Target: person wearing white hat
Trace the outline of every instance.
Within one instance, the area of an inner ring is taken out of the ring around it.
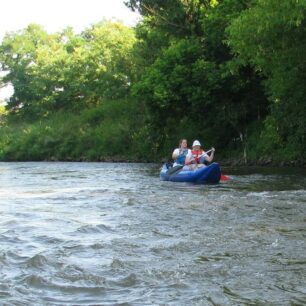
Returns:
[[[212,161],[214,157],[214,153],[215,149],[213,147],[211,150],[211,154],[209,155],[202,149],[201,148],[201,144],[198,140],[194,140],[193,144],[192,145],[192,149],[191,151],[192,155],[190,159],[191,160],[187,160],[186,163],[193,163],[197,165],[198,167],[202,167],[205,166],[205,162],[209,162],[208,163],[212,162]]]

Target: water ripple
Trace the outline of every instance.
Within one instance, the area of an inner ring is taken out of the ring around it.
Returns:
[[[205,305],[306,305],[306,209],[306,178],[299,172],[292,174],[249,172],[244,169],[225,169],[232,179],[228,182],[213,186],[207,186],[161,182],[158,177],[159,165],[150,164],[74,163],[0,163],[0,293],[1,305]]]

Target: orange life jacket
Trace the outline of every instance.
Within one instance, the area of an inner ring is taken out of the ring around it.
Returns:
[[[191,150],[194,161],[198,164],[200,163],[200,156],[205,152],[202,150],[192,150],[192,152]]]

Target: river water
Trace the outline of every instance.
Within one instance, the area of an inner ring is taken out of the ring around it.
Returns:
[[[182,183],[163,182],[159,180],[159,165],[155,164],[27,162],[29,163],[0,163],[0,305],[7,305],[296,305],[306,305],[306,174],[293,169],[280,171],[276,169],[222,169],[231,176],[231,181],[215,185],[194,185]]]

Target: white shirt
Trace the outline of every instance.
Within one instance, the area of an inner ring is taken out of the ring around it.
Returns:
[[[182,150],[181,148],[177,148],[173,151],[173,155],[174,154],[178,156],[180,155],[180,150]],[[192,153],[190,149],[186,149],[188,150],[187,153],[186,158],[190,158],[192,157]],[[181,165],[179,163],[174,162],[173,166]]]

